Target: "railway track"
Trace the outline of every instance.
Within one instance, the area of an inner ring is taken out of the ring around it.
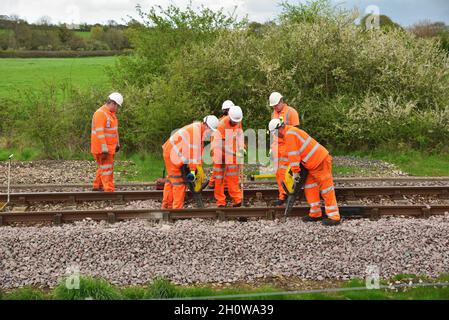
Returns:
[[[449,184],[449,177],[370,177],[366,178],[360,177],[356,177],[352,178],[335,178],[335,184],[370,183],[387,183],[391,184],[424,183],[442,183]],[[78,184],[19,184],[11,185],[11,190],[24,190],[28,189],[43,190],[59,189],[70,188],[91,189],[93,185],[80,183]],[[138,189],[153,188],[157,187],[155,182],[128,182],[126,183],[117,183],[115,188],[140,188]],[[245,183],[246,186],[269,185],[274,185],[276,184],[274,180],[263,181],[257,180],[255,181],[249,181]],[[4,191],[8,189],[6,185],[0,185],[0,190]]]
[[[2,213],[0,215],[0,226],[14,224],[52,224],[57,225],[88,219],[96,221],[107,221],[110,223],[135,219],[142,219],[150,221],[165,221],[170,222],[183,219],[212,219],[225,220],[254,218],[263,219],[275,219],[284,217],[284,208],[259,208],[216,208],[194,209],[170,210],[149,210],[145,209],[131,210],[116,210],[112,209],[106,210],[68,211],[62,210],[58,211]],[[344,206],[340,208],[343,218],[366,218],[377,219],[383,216],[403,216],[427,218],[433,215],[444,215],[449,214],[449,205],[436,205],[432,206],[420,205],[390,205],[386,206],[380,205],[371,205],[367,206]],[[293,209],[289,217],[301,217],[308,214],[309,207],[303,206],[298,206]]]
[[[23,205],[42,202],[61,202],[72,203],[94,201],[111,201],[124,202],[140,200],[162,200],[162,191],[156,190],[138,190],[136,191],[118,191],[113,193],[95,192],[43,192],[21,193],[14,193],[10,194],[10,201],[12,204]],[[374,197],[378,196],[389,197],[393,200],[403,200],[406,195],[415,195],[434,196],[440,199],[449,199],[449,185],[446,186],[404,186],[360,187],[336,187],[336,193],[338,201],[357,201],[357,199],[365,197]],[[249,189],[245,190],[245,197],[260,200],[277,198],[278,193],[277,189],[272,188],[270,189]],[[204,190],[203,197],[207,199],[212,199],[214,195],[212,190]],[[4,194],[0,194],[0,201],[6,201],[8,195]],[[305,200],[303,196],[300,200]]]

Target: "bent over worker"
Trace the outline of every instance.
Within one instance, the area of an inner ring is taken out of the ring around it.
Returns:
[[[186,186],[186,182],[183,173],[183,166],[187,166],[190,171],[187,175],[187,178],[194,182],[196,178],[195,173],[197,166],[201,166],[202,162],[203,146],[204,137],[211,132],[216,130],[219,122],[215,116],[208,116],[203,119],[203,122],[195,122],[180,129],[173,134],[165,143],[162,147],[165,165],[168,175],[164,187],[163,196],[162,209],[182,209],[184,205]]]
[[[304,217],[305,222],[323,221],[324,225],[331,226],[340,224],[341,219],[335,193],[332,172],[332,158],[326,149],[304,131],[295,127],[286,125],[278,119],[273,119],[269,124],[269,130],[279,137],[279,139],[284,141],[289,164],[293,173],[295,181],[300,181],[301,162],[308,171],[308,175],[305,181],[304,191],[307,201],[310,206],[310,211],[308,216]],[[326,219],[322,220],[322,214],[320,194],[324,200],[325,204]]]
[[[276,180],[278,185],[279,195],[276,205],[281,206],[285,203],[287,196],[282,186],[282,182],[284,182],[288,159],[285,153],[285,147],[284,142],[275,136],[271,148],[271,152],[276,170]],[[300,122],[298,112],[293,108],[289,106],[285,103],[281,94],[277,92],[273,92],[269,98],[270,107],[273,107],[272,119],[279,119],[287,125],[294,126],[299,126]]]
[[[123,96],[119,93],[115,92],[108,96],[107,102],[94,113],[92,122],[91,139],[91,151],[98,165],[95,179],[93,183],[93,191],[115,192],[113,175],[114,171],[114,156],[119,151],[120,147],[118,128],[118,120],[116,116],[116,112],[123,102]]]
[[[231,106],[229,110],[229,115],[225,117],[221,120],[216,132],[213,135],[212,143],[213,175],[215,179],[215,185],[214,194],[216,201],[217,207],[226,207],[225,184],[226,184],[230,197],[232,198],[234,207],[241,207],[242,203],[242,191],[239,185],[239,165],[237,162],[237,156],[243,154],[244,144],[242,125],[243,115],[242,109],[238,106]]]

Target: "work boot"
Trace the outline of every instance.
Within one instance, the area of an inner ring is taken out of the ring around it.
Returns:
[[[286,200],[278,199],[280,200],[275,201],[274,204],[276,206],[280,207],[285,205]]]
[[[336,226],[341,224],[341,220],[334,220],[327,218],[325,220],[324,218],[322,224],[325,226]]]
[[[310,222],[318,222],[323,220],[323,217],[322,216],[317,218],[312,217],[308,215],[304,217],[303,216],[302,221],[307,223]]]
[[[242,203],[237,204],[233,205],[234,208],[238,208],[242,207]]]

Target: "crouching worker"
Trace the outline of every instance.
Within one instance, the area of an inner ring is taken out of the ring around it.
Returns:
[[[269,124],[269,130],[280,138],[278,139],[284,141],[289,163],[295,180],[299,181],[300,177],[300,165],[302,164],[308,171],[308,175],[306,179],[304,188],[306,199],[310,206],[310,212],[308,216],[304,217],[304,222],[314,222],[323,220],[323,225],[332,226],[342,223],[337,204],[332,173],[332,158],[327,150],[311,137],[304,131],[295,127],[286,125],[280,119],[273,119]],[[323,219],[322,214],[320,195],[324,199],[327,218]]]
[[[120,148],[118,129],[118,120],[116,116],[116,113],[123,102],[123,96],[119,93],[112,93],[105,104],[94,113],[92,122],[91,139],[91,151],[98,165],[95,179],[93,183],[93,191],[97,191],[114,192],[115,188],[113,175],[114,171],[114,157]]]
[[[219,121],[216,116],[206,116],[202,122],[195,122],[180,129],[173,134],[165,143],[162,147],[165,165],[168,175],[164,187],[163,196],[162,209],[182,209],[184,205],[186,186],[185,178],[190,181],[195,181],[197,166],[201,166],[202,162],[203,146],[203,142],[206,136],[217,129]],[[186,174],[183,173],[183,166],[187,166],[190,171]]]

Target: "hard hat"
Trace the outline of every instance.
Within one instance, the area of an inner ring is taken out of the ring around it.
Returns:
[[[216,131],[219,124],[219,121],[217,117],[213,115],[208,115],[210,116],[206,116],[203,121],[212,131]]]
[[[270,132],[273,132],[277,130],[283,126],[284,124],[282,120],[278,119],[272,119],[270,122],[268,127]]]
[[[230,100],[226,100],[222,105],[222,110],[227,110],[231,108],[233,105],[234,107],[234,103]]]
[[[277,105],[283,97],[279,92],[274,92],[270,95],[269,99],[270,107],[273,107]]]
[[[113,92],[115,93],[110,94],[108,98],[113,101],[115,102],[120,106],[122,105],[123,101],[123,97],[120,93],[116,92]]]
[[[243,118],[243,114],[242,109],[238,106],[232,106],[229,110],[229,115],[231,120],[235,123],[239,123],[241,122]]]

